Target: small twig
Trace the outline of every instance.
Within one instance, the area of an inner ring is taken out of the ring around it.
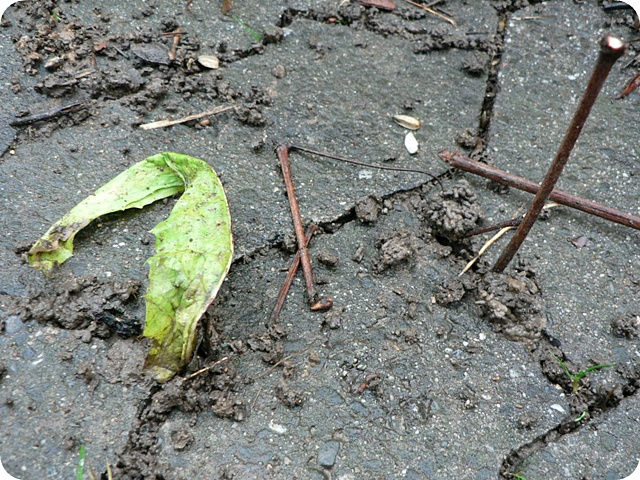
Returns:
[[[273,365],[264,372],[252,380],[255,381],[261,378],[269,373],[286,361],[290,360],[290,359],[305,353],[314,345],[315,341],[314,339],[306,348],[300,351],[294,353],[282,359]]]
[[[97,70],[95,69],[92,69],[76,74],[74,78],[77,79],[81,79],[90,75],[97,72]]]
[[[9,125],[14,126],[22,126],[42,121],[46,121],[74,111],[76,111],[87,107],[87,105],[82,103],[74,103],[69,105],[57,108],[48,112],[36,114],[21,118],[18,118],[10,122]]]
[[[530,180],[523,178],[480,162],[475,161],[457,152],[452,153],[444,149],[439,155],[441,159],[454,167],[520,190],[535,194],[539,191],[540,185]],[[599,217],[629,227],[640,230],[640,217],[625,213],[610,207],[558,190],[554,189],[549,196],[550,200],[558,203]]]
[[[201,118],[206,116],[215,115],[226,111],[235,107],[233,106],[220,106],[208,111],[191,115],[181,118],[173,120],[166,120],[158,121],[140,125],[140,129],[148,130],[170,126],[183,123]]]
[[[602,87],[611,69],[615,63],[624,53],[627,45],[620,39],[607,33],[600,42],[601,48],[597,61],[589,82],[572,120],[570,125],[544,180],[541,185],[523,221],[492,269],[496,272],[502,272],[514,257],[531,229],[560,176]]]
[[[185,380],[189,380],[201,374],[210,370],[216,366],[228,360],[229,360],[230,357],[226,356],[218,360],[210,365],[199,370],[186,377]]]
[[[169,59],[170,61],[174,61],[176,57],[177,49],[179,43],[181,38],[182,33],[182,29],[178,25],[178,28],[173,32],[168,32],[173,35],[172,42],[172,47],[168,55],[169,55]]]
[[[298,249],[307,288],[307,300],[310,305],[314,304],[317,299],[317,291],[313,275],[309,254],[305,242],[305,238],[298,201],[296,195],[292,177],[289,159],[289,153],[290,147],[286,145],[277,145],[276,151],[280,164],[288,196],[293,222],[295,232],[298,244]]]
[[[457,26],[457,22],[451,18],[424,5],[414,2],[411,0],[404,0],[404,1],[420,8],[424,10],[445,20],[450,23],[454,26]]]
[[[508,227],[514,227],[518,225],[522,222],[522,217],[518,218],[513,218],[509,220],[502,222],[502,223],[480,228],[474,230],[461,237],[466,238],[498,230]]]
[[[275,324],[277,321],[286,300],[287,295],[290,289],[300,264],[301,255],[298,249],[287,274],[287,275],[279,293],[274,307],[268,321],[269,325]],[[317,225],[311,224],[307,229],[305,236],[305,246],[307,247],[312,237],[318,229]]]
[[[372,164],[335,155],[325,153],[301,146],[294,145],[290,145],[289,150],[295,150],[333,159],[352,164],[369,168],[402,172],[417,173],[426,175],[432,178],[443,190],[443,186],[440,179],[436,176],[424,170],[399,167],[387,166]]]
[[[188,33],[187,32],[183,32],[179,26],[178,29],[174,31],[158,33],[157,35],[159,36],[168,37],[173,37],[177,35],[180,36],[184,35],[188,35]]]

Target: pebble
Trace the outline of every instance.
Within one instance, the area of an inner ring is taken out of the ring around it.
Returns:
[[[329,441],[324,444],[321,448],[318,454],[318,463],[321,467],[330,468],[334,466],[338,452],[339,452],[340,444],[335,441]]]

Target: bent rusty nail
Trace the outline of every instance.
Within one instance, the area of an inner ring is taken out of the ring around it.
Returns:
[[[280,144],[276,148],[276,152],[279,159],[287,192],[292,215],[293,223],[298,245],[298,250],[300,254],[300,261],[302,265],[305,280],[307,288],[307,300],[309,305],[313,305],[317,299],[317,292],[310,260],[306,244],[299,206],[296,195],[292,177],[289,159],[289,146]]]
[[[607,33],[600,42],[600,52],[593,73],[563,140],[543,182],[534,199],[523,221],[518,227],[514,235],[492,269],[496,272],[502,272],[514,257],[531,229],[560,176],[574,146],[579,136],[600,91],[611,69],[615,63],[624,53],[627,45],[620,39]]]
[[[270,325],[277,323],[278,318],[286,300],[286,297],[290,289],[300,264],[301,254],[299,249],[295,255],[284,282],[278,295],[275,305],[269,318],[268,323]],[[311,224],[307,229],[305,236],[305,245],[307,248],[312,237],[318,229],[317,225]]]

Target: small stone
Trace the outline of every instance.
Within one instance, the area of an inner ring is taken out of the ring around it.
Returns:
[[[284,37],[284,32],[282,28],[275,26],[269,26],[265,28],[263,35],[263,40],[264,44],[272,44],[279,43]]]
[[[369,196],[362,197],[357,200],[355,204],[355,212],[358,219],[363,222],[368,223],[374,222],[378,219],[381,209],[381,200],[379,197],[372,195],[367,195]]]
[[[277,78],[280,79],[285,77],[287,73],[285,66],[281,64],[276,64],[278,65],[274,66],[271,72],[272,75]]]
[[[45,62],[44,67],[48,70],[54,70],[58,68],[63,65],[64,61],[63,57],[56,56],[49,59]]]
[[[340,448],[340,444],[336,441],[329,441],[324,444],[321,448],[318,454],[318,464],[322,467],[327,468],[331,468],[335,465],[336,458]]]
[[[339,257],[335,254],[326,249],[322,249],[316,256],[317,260],[322,264],[332,268],[337,266],[339,262]]]

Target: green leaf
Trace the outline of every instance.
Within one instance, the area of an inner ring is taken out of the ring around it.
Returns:
[[[149,281],[146,297],[146,320],[143,335],[153,340],[145,365],[156,380],[163,382],[168,380],[190,360],[195,346],[197,322],[215,297],[229,269],[233,252],[230,215],[224,191],[216,174],[206,162],[189,156],[175,153],[162,153],[148,158],[126,170],[85,199],[51,227],[43,237],[37,241],[28,253],[28,261],[33,266],[47,272],[70,257],[73,252],[73,240],[77,232],[101,215],[130,208],[140,208],[157,200],[184,191],[168,218],[151,231],[156,237],[156,254],[148,260],[150,266]]]

